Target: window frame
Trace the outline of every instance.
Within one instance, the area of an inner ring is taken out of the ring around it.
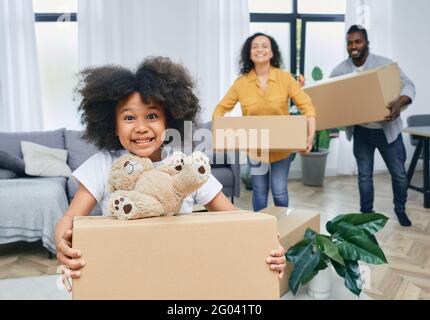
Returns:
[[[283,14],[277,13],[258,13],[250,12],[250,23],[258,22],[271,23],[290,23],[290,50],[291,54],[290,71],[291,74],[296,75],[298,70],[296,69],[300,62],[299,69],[300,74],[304,74],[305,68],[306,40],[306,29],[308,22],[345,22],[345,14],[306,14],[298,12],[298,0],[293,0],[292,5],[292,13],[287,13]],[[301,45],[299,49],[297,46],[298,37],[297,32],[299,20],[301,23],[301,31],[300,35]],[[300,51],[298,55],[298,50]]]
[[[70,20],[67,20],[67,22],[77,22],[77,14],[76,12],[72,12],[70,13],[34,13],[35,17],[35,23],[46,22],[64,22],[61,18],[67,15],[70,15]]]

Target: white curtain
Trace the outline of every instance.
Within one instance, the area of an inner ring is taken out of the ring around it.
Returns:
[[[34,17],[32,5],[32,1],[24,0],[0,0],[0,131],[25,131],[42,130],[43,124],[41,97],[40,80],[36,47]]]
[[[216,105],[225,94],[238,75],[238,64],[241,46],[249,35],[249,13],[247,0],[198,0],[198,36],[197,43],[198,69],[197,71],[201,102],[203,109],[203,120],[209,121]],[[235,108],[230,115],[241,115],[241,109]]]
[[[201,116],[203,121],[210,120],[213,109],[235,78],[237,61],[240,47],[249,32],[249,17],[247,0],[156,0],[78,0],[80,68],[109,63],[114,63],[133,68],[146,57],[156,55],[166,56],[185,65],[197,81],[197,88],[203,111]]]
[[[355,24],[359,24],[363,26],[367,29],[370,43],[370,52],[392,58],[392,0],[347,0],[347,10],[345,20],[345,34],[351,25]],[[337,170],[337,175],[353,175],[357,174],[357,167],[355,159],[353,155],[353,147],[351,142],[347,141],[345,133],[341,132],[338,145]],[[379,172],[386,171],[386,167],[378,151],[375,154],[374,171]]]

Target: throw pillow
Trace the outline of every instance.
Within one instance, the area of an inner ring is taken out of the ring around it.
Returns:
[[[0,180],[5,179],[11,179],[16,177],[16,174],[12,171],[4,169],[0,169]]]
[[[24,160],[3,150],[0,150],[0,168],[12,171],[13,172],[22,177],[25,173],[25,165]]]
[[[21,141],[21,147],[24,158],[25,166],[25,173],[34,176],[44,176],[48,177],[53,176],[68,176],[71,174],[71,170],[67,164],[67,150],[61,149],[51,148],[30,142],[26,141]]]

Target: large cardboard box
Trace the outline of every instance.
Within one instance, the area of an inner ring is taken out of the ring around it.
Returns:
[[[129,221],[120,221],[110,217],[78,217],[74,219],[73,236],[73,247],[80,249],[87,264],[82,270],[81,278],[73,281],[73,299],[202,299],[206,300],[231,299],[279,299],[279,284],[276,273],[270,270],[266,260],[272,250],[277,247],[276,219],[270,216],[244,211],[239,212],[207,213],[151,218]]]
[[[401,92],[403,86],[400,75],[400,70],[398,65],[395,63],[366,71],[325,80],[311,86],[304,87],[305,92],[310,96],[316,109],[317,115],[317,130],[336,128],[378,121],[382,121],[389,115],[388,104],[398,98]]]
[[[307,146],[307,120],[305,116],[292,116],[272,115],[270,116],[254,116],[232,117],[218,117],[213,119],[212,126],[213,148],[218,151],[228,150],[229,151],[235,150],[248,151],[263,151],[261,152],[293,150],[296,151],[305,150]]]
[[[286,251],[293,245],[300,241],[304,238],[304,234],[307,228],[310,228],[319,233],[320,231],[320,215],[317,211],[284,208],[280,207],[270,207],[260,211],[268,215],[273,216],[277,218],[277,225],[280,236],[280,240],[279,241]],[[287,261],[287,265],[283,279],[280,280],[280,296],[282,296],[289,291],[288,283],[290,275],[293,269],[293,265]]]

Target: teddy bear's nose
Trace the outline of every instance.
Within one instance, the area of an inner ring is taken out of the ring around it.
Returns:
[[[204,167],[202,166],[201,165],[198,169],[198,171],[200,174],[204,174],[206,171]]]
[[[177,167],[176,165],[175,170],[180,171],[182,170],[182,166],[180,165],[178,166]]]

